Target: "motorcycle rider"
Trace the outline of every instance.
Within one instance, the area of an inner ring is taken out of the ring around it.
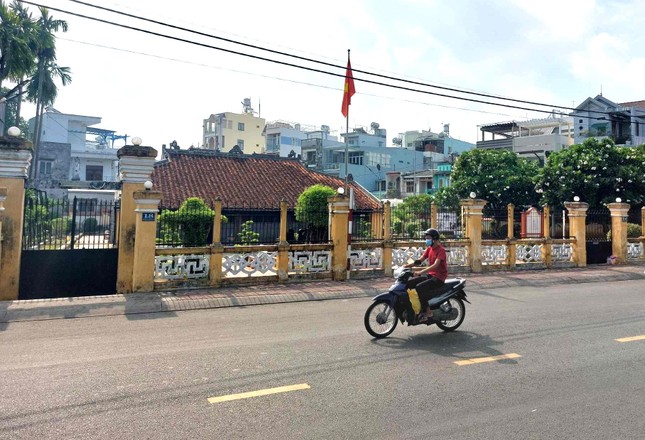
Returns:
[[[432,311],[429,306],[428,302],[433,296],[438,287],[444,284],[448,274],[447,267],[447,261],[445,248],[441,245],[439,232],[434,227],[426,230],[424,234],[427,248],[421,258],[403,266],[408,268],[420,265],[423,261],[428,260],[428,266],[414,273],[414,277],[409,280],[407,284],[407,288],[415,288],[419,296],[421,303],[426,305],[425,313],[422,312],[419,316],[419,322],[425,322],[432,317]]]

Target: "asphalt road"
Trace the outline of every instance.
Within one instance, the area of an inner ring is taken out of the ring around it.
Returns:
[[[221,439],[428,439],[637,439],[645,430],[645,338],[619,343],[616,339],[645,335],[645,280],[610,283],[472,291],[465,322],[456,333],[444,333],[434,326],[398,327],[388,339],[374,341],[363,328],[363,314],[370,302],[369,298],[166,313],[12,323],[0,328],[0,438]],[[462,366],[459,361],[474,360]]]

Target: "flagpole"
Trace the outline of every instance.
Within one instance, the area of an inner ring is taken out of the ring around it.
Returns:
[[[346,125],[345,148],[345,175],[344,188],[344,192],[347,196],[348,192],[348,140],[349,128],[348,130],[349,110],[349,105],[347,106]],[[348,61],[349,59],[350,53],[350,49],[348,49]]]

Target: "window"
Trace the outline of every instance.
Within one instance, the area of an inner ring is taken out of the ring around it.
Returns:
[[[583,119],[579,119],[579,123],[583,123]]]
[[[85,214],[89,213],[93,213],[96,209],[97,205],[97,199],[86,199],[80,198],[82,199],[78,199],[78,208],[80,212]]]
[[[405,183],[406,189],[406,193],[413,193],[414,191],[414,181],[406,181]]]
[[[53,161],[51,160],[40,160],[38,163],[38,177],[41,178],[50,178],[52,175],[52,169]]]
[[[86,168],[86,181],[102,181],[103,179],[103,166],[97,165],[87,165]]]
[[[238,131],[245,131],[245,124],[241,122],[238,122]]]
[[[237,144],[241,151],[244,151],[244,140],[240,139],[238,139],[237,142]]]

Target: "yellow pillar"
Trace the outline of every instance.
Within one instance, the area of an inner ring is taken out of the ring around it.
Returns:
[[[278,281],[286,281],[288,278],[289,256],[289,244],[287,241],[287,212],[288,208],[286,200],[282,200],[280,203],[280,234],[278,246],[278,259],[277,263]]]
[[[461,201],[461,205],[464,210],[464,214],[466,226],[466,235],[470,241],[469,260],[470,269],[474,272],[482,272],[481,252],[482,230],[482,223],[483,209],[488,202],[480,199],[466,199]]]
[[[543,234],[544,242],[542,248],[542,259],[546,267],[548,268],[552,266],[552,241],[550,237],[550,209],[548,205],[543,205],[543,227],[544,231]]]
[[[584,202],[565,202],[565,207],[568,212],[570,236],[575,238],[576,242],[573,248],[573,259],[578,267],[586,267],[586,261],[587,257],[586,252],[586,215],[589,205]]]
[[[435,228],[436,229],[438,225],[438,216],[437,207],[435,202],[431,202],[431,209],[430,216],[431,214],[430,220],[431,228]]]
[[[333,246],[332,253],[332,280],[346,280],[348,272],[348,227],[349,201],[348,197],[341,195],[328,198],[331,220],[331,238]]]
[[[209,285],[218,287],[221,285],[223,274],[222,269],[223,247],[221,243],[221,229],[222,207],[222,202],[218,196],[215,201],[214,208],[213,238],[211,246],[211,253],[209,261]]]
[[[16,300],[19,296],[20,264],[21,258],[25,191],[24,187],[32,157],[31,143],[21,138],[15,137],[0,137],[0,187],[4,189],[3,194],[3,210],[0,231],[2,252],[0,254],[0,300]]]
[[[393,246],[391,226],[391,205],[389,201],[385,201],[383,209],[383,231],[384,235],[382,260],[383,262],[384,276],[393,276]]]
[[[614,202],[607,205],[611,213],[612,233],[612,253],[616,258],[616,264],[623,264],[627,262],[627,252],[628,248],[627,237],[628,213],[631,206],[627,203]]]
[[[641,210],[641,237],[645,237],[645,207],[642,207]]]
[[[1,264],[2,260],[2,252],[3,230],[2,226],[5,207],[4,209],[4,203],[6,199],[7,193],[7,188],[0,188],[0,274],[2,274],[2,268]]]
[[[509,239],[513,239],[514,237],[514,206],[511,202],[507,206],[507,238]]]
[[[136,191],[132,194],[135,205],[135,233],[132,274],[133,292],[150,292],[154,290],[155,255],[156,245],[157,216],[162,195],[162,193],[157,191],[143,190],[145,191]]]
[[[117,278],[117,293],[129,293],[133,291],[134,242],[136,226],[135,205],[133,193],[144,190],[144,182],[150,180],[153,169],[157,151],[151,147],[147,147],[135,145],[127,145],[116,151],[119,159],[119,172],[122,183],[119,228],[119,248]]]

